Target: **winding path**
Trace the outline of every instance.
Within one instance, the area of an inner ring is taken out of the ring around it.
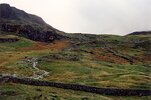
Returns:
[[[49,72],[48,72],[44,70],[42,70],[36,67],[38,63],[38,60],[35,59],[31,60],[33,59],[27,61],[32,63],[32,67],[38,71],[42,71],[44,72],[40,75],[36,75],[36,74],[30,77],[24,78],[18,77],[14,75],[8,75],[10,74],[2,75],[0,77],[0,84],[7,83],[11,83],[9,82],[20,84],[30,85],[37,86],[45,86],[61,88],[66,89],[82,91],[87,92],[95,93],[104,95],[119,96],[151,96],[151,89],[125,89],[109,88],[102,88],[90,86],[75,84],[61,83],[57,82],[43,81],[38,79],[42,79],[44,76],[48,76]]]
[[[34,75],[28,78],[37,79],[41,79],[45,76],[48,76],[49,74],[50,73],[44,70],[42,70],[37,67],[36,67],[38,63],[38,60],[34,58],[30,60],[27,61],[32,63],[32,67],[38,71],[44,72],[40,75],[36,75],[34,71]]]

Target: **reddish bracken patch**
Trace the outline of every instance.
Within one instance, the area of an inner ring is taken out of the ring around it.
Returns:
[[[19,49],[24,51],[37,50],[47,50],[45,49],[54,50],[61,50],[65,48],[69,45],[69,41],[67,40],[59,40],[52,43],[48,43],[40,42],[35,43],[33,46],[29,47],[26,47]]]
[[[113,54],[114,53],[109,52],[105,49],[103,48],[99,48],[101,49],[97,49],[93,51],[94,53],[94,57],[99,60],[112,63],[123,64],[129,64],[129,61],[126,60],[120,57]]]
[[[139,57],[142,62],[146,63],[150,63],[151,65],[151,55],[141,54],[143,55],[139,55],[141,56]]]
[[[57,50],[61,50],[69,46],[70,43],[69,40],[62,40],[58,41],[55,41],[51,46],[50,44],[50,49]]]

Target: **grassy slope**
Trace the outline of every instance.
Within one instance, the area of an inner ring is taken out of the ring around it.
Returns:
[[[107,36],[109,35],[97,36],[90,35],[88,36],[82,36],[82,40],[78,35],[76,39],[70,40],[65,40],[57,41],[53,43],[49,44],[36,42],[23,38],[19,37],[20,41],[12,43],[0,43],[0,72],[5,73],[16,74],[22,76],[29,76],[33,75],[34,69],[31,68],[31,64],[23,62],[23,60],[26,56],[35,57],[43,60],[39,61],[38,67],[42,69],[50,72],[50,75],[44,79],[47,80],[62,82],[73,83],[83,84],[101,87],[107,87],[130,88],[151,88],[151,77],[150,73],[151,69],[151,64],[148,57],[150,57],[150,48],[148,42],[142,45],[143,44],[132,43],[135,41],[141,40],[146,41],[151,41],[151,36],[128,36],[124,37],[116,36]],[[62,98],[60,91],[65,91],[67,95],[65,96],[68,98],[72,97],[78,99],[82,98],[83,96],[95,99],[100,98],[105,98],[99,95],[95,98],[94,96],[89,96],[85,93],[81,95],[77,92],[79,94],[71,93],[68,90],[52,89],[58,92],[56,95]],[[140,59],[139,60],[135,60],[133,65],[126,60],[120,57],[114,55],[110,52],[106,50],[109,48],[115,51],[119,55],[125,56],[129,58],[135,57]],[[18,90],[27,89],[22,87],[18,89]],[[5,85],[3,85],[0,87],[5,89]],[[102,41],[108,44],[101,44]],[[9,85],[14,91],[15,88]],[[120,97],[125,100],[127,97]],[[29,93],[34,91],[29,89]],[[135,97],[128,98],[128,100]],[[142,97],[142,99],[149,97]],[[16,37],[14,36],[7,36],[10,37]],[[15,85],[17,87],[21,85]],[[90,95],[95,95],[94,93]],[[35,88],[30,86],[28,87]],[[93,41],[93,43],[90,42]]]
[[[4,85],[0,85],[0,92],[4,94],[2,95],[0,95],[0,99],[3,100],[15,100],[19,98],[19,100],[135,100],[133,99],[142,100],[150,100],[151,98],[150,96],[134,97],[136,96],[130,97],[124,97],[118,96],[120,97],[104,96],[85,92],[69,90],[59,89],[60,88],[46,87],[30,86],[15,84],[2,84]]]

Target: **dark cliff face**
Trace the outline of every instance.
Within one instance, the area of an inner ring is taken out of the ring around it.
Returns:
[[[2,23],[4,24],[0,24],[0,27],[1,31],[7,32],[11,32],[15,33],[20,36],[22,36],[35,41],[47,42],[51,42],[55,40],[58,40],[64,38],[64,37],[58,34],[57,33],[55,30],[49,30],[51,29],[46,30],[42,29],[44,28],[39,26],[23,25],[14,24],[6,23]]]
[[[18,19],[16,14],[15,13],[8,4],[0,4],[0,18],[9,19],[9,20],[12,19]]]
[[[24,11],[18,9],[7,4],[0,4],[0,31],[9,32],[17,33],[19,35],[35,41],[50,42],[57,39],[60,39],[65,38],[62,35],[58,34],[60,31],[50,26],[43,21],[43,19],[35,15],[29,14]]]
[[[0,36],[0,43],[7,42],[11,43],[9,42],[16,42],[20,40],[17,38],[1,38]]]

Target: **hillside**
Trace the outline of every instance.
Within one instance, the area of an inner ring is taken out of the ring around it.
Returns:
[[[29,14],[24,11],[18,9],[14,7],[12,7],[8,4],[0,4],[0,17],[1,19],[12,20],[18,21],[22,23],[27,23],[27,24],[31,23],[44,25],[46,26],[46,24],[43,20],[43,19],[35,15],[33,15]]]
[[[114,89],[119,89],[123,90],[127,89],[131,90],[135,89],[139,91],[143,90],[150,91],[151,89],[151,35],[142,34],[140,35],[128,35],[124,36],[112,35],[102,35],[84,34],[78,33],[74,34],[70,34],[62,32],[46,24],[41,18],[28,14],[23,11],[5,4],[1,4],[0,7],[0,30],[0,96],[0,100],[15,100],[19,98],[21,100],[37,100],[41,99],[48,100],[105,100],[149,100],[151,99],[151,94],[148,92],[146,93],[150,95],[143,96],[141,95],[131,96],[121,96],[119,92],[117,95],[119,96],[112,95],[108,95],[96,94],[92,90],[84,92],[80,87],[81,91],[71,90],[73,85],[72,84],[76,84],[74,86],[80,86],[100,88],[106,88],[110,90],[111,94],[114,94]],[[17,79],[24,79],[28,78],[27,82],[30,83],[21,84],[17,83],[16,80],[9,81],[9,79],[3,80],[1,79],[6,76],[17,77]],[[52,87],[48,87],[44,86],[47,85],[45,81],[61,84],[65,84],[64,86],[71,84],[68,89],[68,87],[62,89],[53,87],[54,86],[58,87],[60,86],[52,83]],[[40,86],[32,86],[30,85],[32,82]],[[39,85],[41,81],[44,85],[42,86]],[[104,92],[108,94],[107,90]],[[8,14],[7,11],[11,11]],[[31,80],[36,80],[34,82]]]
[[[30,39],[36,41],[50,42],[54,40],[61,39],[63,36],[59,34],[62,33],[64,33],[60,31],[45,23],[42,18],[39,17],[35,15],[29,14],[24,11],[18,9],[14,7],[12,7],[8,4],[0,4],[0,31],[9,32],[17,33],[15,34],[21,36],[22,36]],[[0,32],[2,33],[4,32]]]
[[[135,32],[128,34],[131,35],[151,35],[151,31],[143,31],[139,32]]]

